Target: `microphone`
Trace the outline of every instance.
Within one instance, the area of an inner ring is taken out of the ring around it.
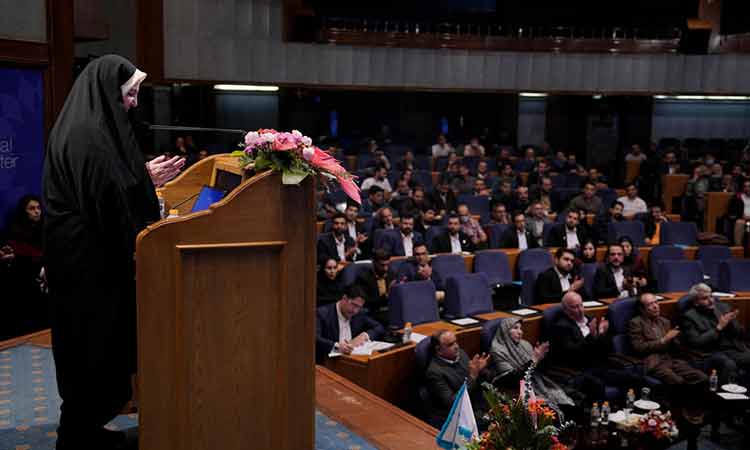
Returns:
[[[162,131],[187,131],[210,132],[218,133],[237,134],[245,135],[247,132],[239,129],[217,128],[187,126],[160,125],[156,124],[150,124],[146,122],[140,122],[151,130]]]

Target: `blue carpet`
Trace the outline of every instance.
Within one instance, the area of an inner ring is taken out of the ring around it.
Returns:
[[[56,385],[54,363],[50,349],[29,345],[24,345],[0,352],[0,450],[54,450],[60,402]],[[377,450],[372,445],[337,422],[316,411],[315,419],[316,427],[316,450]],[[106,426],[114,430],[126,430],[137,427],[137,414],[119,416]]]

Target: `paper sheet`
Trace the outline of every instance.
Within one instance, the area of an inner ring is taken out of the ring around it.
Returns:
[[[750,399],[747,395],[743,394],[739,394],[722,392],[717,394],[718,395],[723,398],[727,400],[745,400]]]
[[[411,337],[411,341],[417,344],[424,339],[428,337],[428,336],[419,333],[413,332],[412,331]]]
[[[535,314],[539,313],[539,311],[527,308],[519,308],[521,309],[512,310],[509,312],[515,315],[524,316]]]
[[[735,294],[731,293],[717,292],[713,292],[712,295],[713,297],[726,298],[732,298],[736,296]]]
[[[596,301],[586,301],[581,304],[585,307],[593,307],[602,306],[603,304],[603,303]]]
[[[395,344],[385,342],[377,341],[370,341],[357,347],[353,350],[352,355],[364,355],[369,356],[374,352],[392,347]]]
[[[474,324],[479,323],[479,321],[475,319],[467,317],[468,318],[464,318],[451,320],[451,323],[462,326]]]

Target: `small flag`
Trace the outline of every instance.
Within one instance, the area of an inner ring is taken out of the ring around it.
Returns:
[[[465,381],[456,396],[448,416],[436,439],[438,447],[448,450],[462,449],[474,439],[479,436],[478,430],[469,395],[466,389]]]

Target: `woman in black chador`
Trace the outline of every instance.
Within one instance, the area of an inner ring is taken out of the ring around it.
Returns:
[[[159,207],[154,188],[178,173],[185,161],[178,158],[168,161],[161,159],[146,162],[137,144],[128,111],[136,106],[139,87],[146,75],[121,56],[108,55],[91,62],[78,77],[50,134],[44,168],[43,191],[46,214],[44,225],[45,263],[52,311],[52,340],[59,392],[63,401],[56,449],[85,448],[108,449],[122,445],[120,434],[104,430],[103,426],[118,414],[131,397],[130,379],[136,368],[136,321],[134,252],[136,235],[148,224],[159,219]]]

